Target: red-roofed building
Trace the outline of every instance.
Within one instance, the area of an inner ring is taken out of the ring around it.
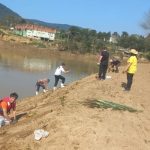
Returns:
[[[23,36],[31,38],[42,39],[51,40],[55,40],[56,29],[52,28],[50,28],[42,26],[30,24],[22,24],[20,25],[16,25],[15,28],[15,33],[20,35]]]

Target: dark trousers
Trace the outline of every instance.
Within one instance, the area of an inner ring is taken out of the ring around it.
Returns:
[[[54,86],[56,87],[58,83],[59,79],[61,79],[63,84],[65,83],[65,78],[63,76],[59,75],[55,75],[55,82]]]
[[[133,80],[133,75],[135,74],[127,73],[127,83],[126,90],[130,90],[131,88],[131,87]]]
[[[100,79],[104,79],[105,81],[106,77],[106,74],[108,66],[107,64],[100,64],[99,69],[99,77]]]
[[[41,86],[44,90],[45,89],[45,85],[44,84],[36,83],[36,91],[40,92],[39,91]]]

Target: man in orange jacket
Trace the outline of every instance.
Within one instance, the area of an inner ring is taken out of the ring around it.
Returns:
[[[0,126],[2,126],[2,124],[10,124],[12,121],[10,117],[9,116],[10,111],[12,108],[13,112],[13,120],[15,123],[16,119],[16,99],[18,98],[18,94],[16,93],[11,93],[9,97],[2,98],[0,101]]]

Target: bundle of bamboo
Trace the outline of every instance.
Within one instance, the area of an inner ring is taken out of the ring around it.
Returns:
[[[112,108],[114,110],[120,110],[132,112],[142,112],[138,110],[128,106],[121,104],[115,103],[110,101],[104,100],[93,100],[92,102],[92,106],[95,107],[107,109],[108,108]]]

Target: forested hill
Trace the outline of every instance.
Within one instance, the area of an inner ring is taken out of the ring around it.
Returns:
[[[7,24],[8,23],[11,21],[15,21],[20,20],[23,18],[21,16],[7,7],[0,3],[0,22],[4,22],[5,23],[7,19]],[[9,22],[8,21],[9,20]]]
[[[23,18],[18,14],[4,5],[0,3],[0,25],[8,26],[20,23],[31,23],[40,25],[54,28],[58,29],[67,30],[71,27],[71,25],[63,24],[54,23],[50,23],[38,20],[32,19],[27,19]]]

